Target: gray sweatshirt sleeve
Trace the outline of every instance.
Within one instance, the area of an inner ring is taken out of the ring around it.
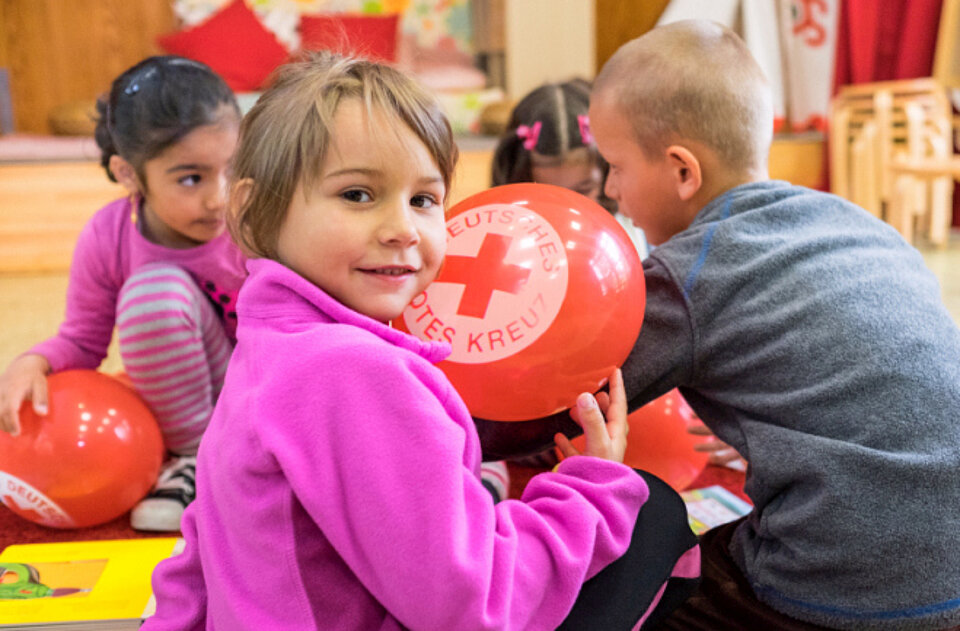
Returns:
[[[629,405],[631,411],[671,390],[680,383],[688,382],[693,370],[694,329],[687,301],[673,272],[654,253],[643,262],[646,287],[646,299],[645,314],[640,333],[636,344],[622,367]]]

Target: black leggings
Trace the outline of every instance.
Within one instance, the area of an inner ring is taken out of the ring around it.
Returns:
[[[697,538],[689,528],[686,509],[680,496],[663,481],[649,473],[638,471],[647,483],[650,493],[648,499],[641,508],[628,550],[621,558],[612,563],[584,584],[571,612],[558,629],[580,630],[629,631],[646,615],[643,629],[654,626],[694,592],[699,581]],[[690,567],[692,561],[695,572],[683,572],[682,568]]]

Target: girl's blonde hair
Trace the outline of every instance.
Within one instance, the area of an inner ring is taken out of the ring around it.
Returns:
[[[313,53],[278,70],[269,87],[242,121],[239,142],[232,169],[233,191],[242,188],[244,194],[231,196],[230,229],[235,241],[253,256],[277,259],[276,247],[279,231],[298,185],[303,182],[305,190],[312,190],[331,144],[332,122],[339,105],[345,99],[360,98],[369,112],[375,110],[394,115],[398,124],[406,125],[424,144],[434,159],[448,192],[458,155],[450,125],[436,100],[413,80],[396,69],[370,61],[321,52]]]

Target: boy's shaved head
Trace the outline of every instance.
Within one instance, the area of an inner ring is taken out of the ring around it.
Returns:
[[[772,98],[765,76],[743,42],[735,33],[716,23],[704,20],[687,20],[658,27],[622,46],[604,66],[594,85],[594,99],[609,99],[631,123],[635,139],[646,154],[652,156],[668,146],[686,140],[695,141],[713,150],[721,161],[733,171],[765,169],[773,130]]]

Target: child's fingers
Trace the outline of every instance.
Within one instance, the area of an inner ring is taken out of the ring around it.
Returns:
[[[717,438],[693,445],[694,450],[698,452],[709,454],[708,463],[718,465],[725,465],[741,458],[740,454],[732,447],[726,443]]]
[[[699,422],[690,426],[689,426],[687,430],[689,434],[699,436],[710,436],[714,433],[701,422]]]
[[[50,368],[47,360],[40,355],[28,354],[14,360],[0,378],[0,430],[8,432],[15,436],[20,433],[19,411],[24,401],[29,400],[36,413],[42,415],[47,414],[48,402],[48,389],[46,375]]]
[[[693,448],[698,452],[703,452],[710,453],[719,451],[730,448],[726,443],[714,438],[714,439],[695,444]]]
[[[19,410],[13,410],[12,415],[10,419],[10,426],[9,433],[13,436],[20,436]]]
[[[607,422],[610,436],[615,436],[621,432],[625,436],[629,429],[627,421],[627,403],[622,373],[619,368],[611,375],[609,391],[609,404],[606,409]]]
[[[4,383],[0,390],[0,430],[7,432],[15,436],[20,433],[19,410],[22,404],[30,395],[30,381],[22,379],[12,379]]]
[[[571,417],[578,425],[582,425],[580,418],[578,406],[577,407],[576,403],[569,409],[569,413]]]
[[[8,396],[0,401],[0,430],[11,434],[15,436],[19,434],[19,416],[18,412],[20,405],[20,401],[15,397]]]
[[[610,398],[607,392],[599,392],[594,395],[600,408],[602,412],[606,413],[610,403]]]
[[[729,452],[734,455],[734,459],[740,457],[738,452],[730,445],[716,438],[709,440],[694,445],[694,450],[700,452],[711,454],[711,463],[715,454],[719,457],[724,457],[722,454]]]
[[[708,456],[708,463],[712,465],[718,465],[722,466],[740,459],[740,454],[734,449],[729,447],[712,453]]]
[[[605,414],[609,406],[609,395],[605,392],[600,392],[593,395],[601,411]],[[577,423],[580,424],[578,407],[575,404],[570,410],[570,414]]]
[[[572,444],[568,437],[561,433],[557,433],[554,437],[555,443],[563,458],[565,458],[581,454]]]
[[[0,431],[12,433],[15,426],[12,417],[13,411],[8,403],[4,400],[2,409],[0,409]]]
[[[33,379],[31,386],[32,396],[32,405],[34,410],[38,415],[45,416],[48,411],[48,384],[46,376],[42,374]]]
[[[578,422],[583,430],[586,441],[586,453],[591,454],[594,450],[593,445],[603,445],[609,441],[604,417],[593,395],[586,393],[582,393],[577,397]]]

